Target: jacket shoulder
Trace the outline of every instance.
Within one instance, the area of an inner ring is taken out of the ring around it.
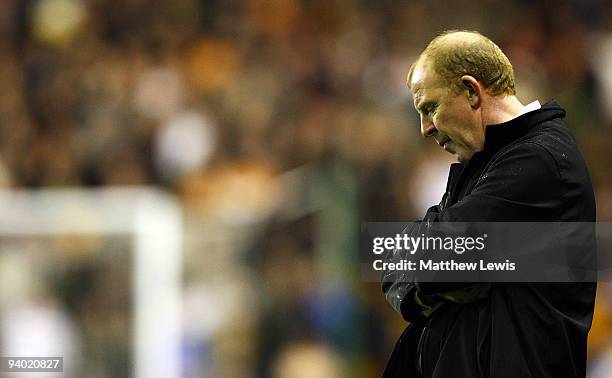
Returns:
[[[595,204],[592,184],[586,163],[574,138],[567,127],[561,119],[555,119],[543,123],[537,126],[524,137],[502,150],[494,160],[498,163],[514,156],[523,156],[523,164],[532,167],[531,172],[537,174],[530,177],[533,184],[546,184],[546,188],[551,195],[555,194],[562,197],[562,206],[566,210],[561,212],[563,220],[595,220]]]

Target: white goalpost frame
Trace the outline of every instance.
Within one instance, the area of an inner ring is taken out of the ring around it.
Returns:
[[[182,214],[181,208],[172,195],[160,190],[148,188],[112,188],[108,189],[52,189],[30,190],[0,190],[0,236],[43,236],[69,234],[74,235],[130,235],[133,241],[134,263],[132,286],[134,303],[133,312],[133,331],[134,377],[139,378],[177,378],[181,377],[180,360],[181,330]]]

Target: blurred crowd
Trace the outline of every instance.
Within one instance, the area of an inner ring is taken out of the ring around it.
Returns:
[[[590,167],[597,198],[599,221],[612,221],[612,3],[594,0],[534,1],[431,1],[317,0],[1,0],[0,5],[0,188],[84,187],[150,185],[163,187],[178,197],[185,211],[183,368],[186,377],[378,377],[404,323],[385,303],[378,284],[361,281],[357,244],[359,222],[412,220],[442,197],[450,157],[430,141],[423,141],[406,82],[407,70],[428,41],[444,29],[476,29],[496,41],[514,64],[519,99],[524,102],[557,100],[567,111],[567,120]],[[115,241],[72,244],[61,268],[44,259],[46,298],[65,319],[81,371],[74,376],[103,377],[129,376],[129,273]],[[590,377],[606,377],[612,369],[612,288],[601,284],[589,354]],[[12,255],[3,271],[26,264]],[[10,339],[5,315],[0,333],[5,343]],[[11,302],[0,297],[0,317]]]

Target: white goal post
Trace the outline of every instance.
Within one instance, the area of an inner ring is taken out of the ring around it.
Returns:
[[[131,237],[133,241],[134,265],[132,286],[134,302],[133,334],[134,374],[135,378],[150,378],[154,377],[177,378],[181,377],[180,360],[181,328],[182,216],[181,208],[172,195],[158,189],[144,188],[111,188],[107,189],[52,189],[30,190],[0,190],[0,236],[45,236],[66,234],[123,235]],[[90,219],[84,219],[83,214],[87,214]]]

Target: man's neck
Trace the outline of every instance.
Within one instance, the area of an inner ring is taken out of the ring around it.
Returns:
[[[487,99],[487,104],[485,109],[483,109],[483,120],[485,126],[503,123],[515,118],[518,113],[524,108],[523,104],[513,95],[511,96],[506,96],[502,97],[490,96]]]

